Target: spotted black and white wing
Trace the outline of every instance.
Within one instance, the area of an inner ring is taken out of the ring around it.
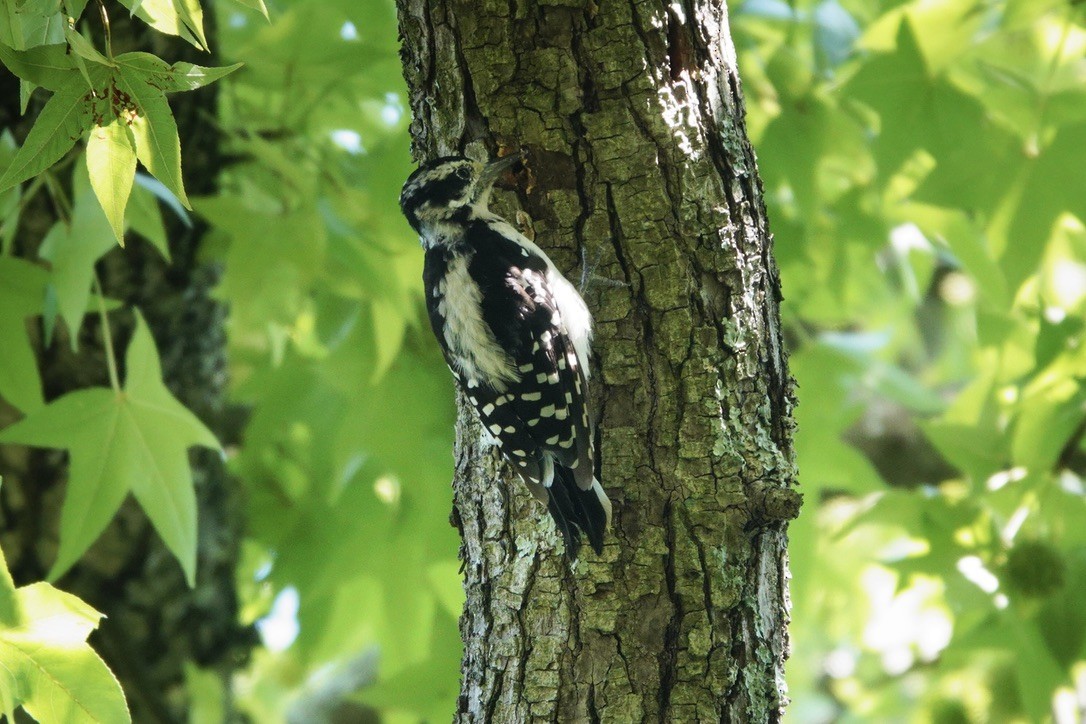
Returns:
[[[607,500],[594,477],[593,443],[586,399],[587,383],[582,361],[571,336],[555,286],[567,285],[545,258],[481,224],[472,229],[470,253],[439,258],[427,257],[427,282],[441,293],[428,300],[431,322],[446,351],[446,359],[490,435],[499,443],[502,453],[538,497],[546,502],[573,555],[577,549],[578,531],[586,532],[594,548],[600,550],[610,513],[601,502]],[[465,319],[477,308],[486,339],[479,340],[479,331],[472,332],[470,345],[463,340],[475,320]],[[477,291],[477,298],[466,300],[461,296]]]
[[[504,451],[532,482],[548,486],[551,482],[546,464],[538,473],[531,464],[547,455],[557,464],[572,470],[580,488],[590,489],[593,479],[592,439],[585,397],[588,386],[547,280],[546,267],[510,266],[505,275],[505,288],[484,291],[483,316],[505,349],[514,350],[513,360],[520,378],[507,384],[504,391],[491,402],[479,404],[480,419],[494,434],[497,427],[504,433],[510,426],[522,431],[530,442],[524,447]],[[502,308],[511,304],[517,311],[513,322],[507,322]]]

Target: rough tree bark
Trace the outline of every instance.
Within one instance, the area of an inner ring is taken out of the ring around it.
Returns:
[[[204,450],[192,455],[199,511],[198,575],[196,589],[188,589],[179,566],[131,498],[77,566],[59,580],[57,586],[79,596],[107,616],[90,640],[122,683],[134,722],[185,722],[188,710],[183,667],[186,661],[217,670],[227,688],[232,671],[243,663],[251,642],[248,632],[239,629],[234,579],[241,528],[241,503],[218,455]],[[155,336],[167,385],[176,396],[222,438],[225,425],[225,308],[208,296],[218,271],[196,258],[204,227],[189,228],[165,211],[172,259],[168,264],[146,242],[134,240],[108,253],[96,267],[107,296],[140,306]],[[0,450],[0,540],[17,585],[43,580],[55,556],[67,466],[63,452],[4,445]],[[62,324],[52,345],[40,346],[40,324],[34,323],[47,401],[91,385],[108,386],[101,327],[94,315],[85,318],[77,355],[72,353]],[[203,115],[215,109],[215,86],[172,97],[181,139],[187,192],[194,196],[213,193],[219,168],[218,137]],[[207,55],[152,30],[125,12],[112,18],[114,51],[150,50],[165,58],[210,64]],[[24,211],[13,247],[18,256],[36,260],[39,242],[58,217],[42,193]],[[9,128],[22,141],[36,115],[18,116],[18,80],[0,68],[0,128]],[[131,315],[116,313],[109,316],[120,363],[131,331]],[[17,414],[0,399],[0,427],[17,419]],[[46,96],[34,96],[39,107]]]
[[[518,482],[501,483],[496,455],[481,446],[471,411],[461,403],[457,439],[454,519],[462,531],[467,605],[460,624],[465,644],[458,721],[777,721],[786,702],[783,678],[788,618],[786,524],[799,510],[791,439],[793,394],[778,324],[779,285],[753,153],[745,134],[742,97],[723,0],[588,0],[399,0],[402,55],[414,119],[415,154],[419,159],[465,150],[478,157],[519,145],[528,148],[529,180],[496,204],[510,218],[518,206],[531,218],[536,240],[571,278],[588,277],[586,298],[596,318],[594,402],[599,424],[600,480],[615,504],[615,523],[602,558],[586,552],[574,567],[565,562],[545,513]]]

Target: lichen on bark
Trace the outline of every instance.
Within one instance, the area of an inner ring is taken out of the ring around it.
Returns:
[[[568,564],[545,513],[481,443],[470,410],[462,404],[456,437],[455,520],[462,530],[467,603],[460,627],[465,643],[459,721],[774,721],[786,701],[782,675],[787,646],[786,523],[798,510],[791,436],[793,392],[779,330],[779,287],[754,156],[744,131],[743,100],[722,2],[538,1],[399,0],[405,74],[410,89],[416,157],[466,152],[480,157],[513,146],[528,150],[529,182],[497,199],[500,212],[527,211],[538,242],[571,279],[588,278],[585,295],[597,323],[592,394],[598,421],[599,478],[615,505],[615,521],[604,554]]]

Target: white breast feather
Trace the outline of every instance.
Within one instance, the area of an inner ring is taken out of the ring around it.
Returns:
[[[445,340],[453,361],[465,379],[475,379],[488,384],[498,390],[504,390],[508,382],[517,381],[519,377],[512,360],[499,345],[493,333],[482,317],[480,288],[471,280],[467,270],[469,259],[464,256],[456,256],[450,262],[443,285],[444,293],[440,306],[445,318],[444,331]]]

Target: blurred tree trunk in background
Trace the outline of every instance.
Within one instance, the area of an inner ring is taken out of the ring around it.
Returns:
[[[572,279],[589,278],[585,295],[597,323],[593,399],[599,422],[600,480],[615,505],[615,522],[602,558],[586,550],[573,568],[562,558],[549,518],[519,482],[500,484],[496,455],[481,446],[470,408],[460,404],[454,520],[462,531],[467,603],[460,625],[465,647],[459,721],[776,721],[786,702],[783,680],[788,614],[785,523],[798,512],[791,437],[793,397],[778,320],[779,289],[754,156],[746,137],[743,104],[725,9],[721,1],[560,3],[486,0],[399,0],[405,74],[410,88],[416,158],[466,151],[478,157],[521,145],[528,150],[529,181],[495,205],[510,217],[518,204],[530,217],[536,240]]]
[[[214,669],[226,684],[231,671],[244,662],[248,636],[238,629],[234,576],[241,531],[240,502],[217,454],[203,450],[191,454],[199,509],[198,586],[190,591],[177,561],[157,537],[139,506],[130,498],[109,527],[76,567],[57,581],[61,588],[78,596],[107,616],[89,640],[123,685],[134,722],[185,722],[188,710],[183,671],[188,663]],[[223,439],[226,372],[224,308],[208,296],[218,272],[197,259],[203,225],[193,218],[194,226],[183,224],[171,211],[164,212],[172,260],[167,263],[147,242],[132,240],[108,253],[96,267],[107,297],[140,307],[154,334],[168,387],[181,401]],[[66,455],[60,451],[4,446],[0,451],[3,547],[17,585],[43,580],[53,562],[67,469]],[[213,193],[219,169],[218,137],[214,130],[216,85],[170,98],[180,132],[185,180],[190,197]],[[39,350],[47,401],[84,386],[108,384],[101,326],[96,315],[87,315],[76,352],[72,353],[66,329],[60,324],[55,341]],[[208,55],[151,29],[119,6],[111,19],[114,51],[151,50],[164,58],[210,64]],[[14,245],[16,256],[37,260],[40,241],[59,217],[47,194],[39,193],[23,214]],[[4,71],[0,76],[0,128],[9,128],[21,142],[44,98],[37,94],[26,117],[19,117],[19,81]],[[110,316],[118,359],[121,365],[132,327],[132,314],[117,311]],[[0,419],[6,424],[16,414],[0,400]],[[70,174],[67,169],[57,176],[66,185]]]

